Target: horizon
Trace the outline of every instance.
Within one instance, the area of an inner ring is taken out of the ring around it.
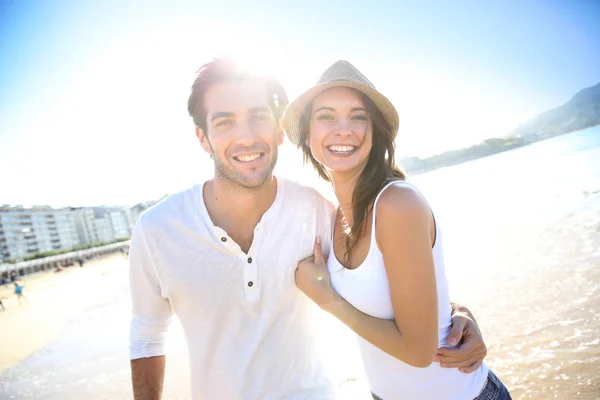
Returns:
[[[136,206],[141,205],[145,207],[151,207],[164,200],[173,193],[164,193],[152,199],[144,199],[128,204],[107,204],[85,205],[73,205],[69,204],[56,206],[40,204],[0,204],[0,208],[7,208],[15,210],[23,209],[25,211],[33,209],[42,210],[48,208],[55,210],[63,209],[65,210],[70,209],[75,210],[85,208],[117,208],[126,207],[131,209]],[[515,148],[512,147],[504,150],[487,155],[450,164],[444,167],[438,167],[424,172],[414,173],[409,173],[411,177],[416,176],[448,167],[456,166],[460,164],[473,162],[486,157],[490,157],[501,153],[508,152],[532,145],[545,140],[558,138],[564,135],[575,134],[600,127],[600,125],[592,125],[584,128],[545,138],[531,142]],[[335,196],[329,183],[318,178],[313,172],[312,166],[306,164],[299,175],[305,175],[308,169],[309,175],[315,175],[308,178],[312,187],[318,190],[323,195],[331,201],[335,203]],[[306,180],[306,176],[301,176],[300,182],[306,184]],[[282,177],[274,171],[273,176]],[[301,182],[303,177],[305,182]],[[196,184],[201,184],[205,181]]]
[[[451,5],[440,2],[424,4],[374,2],[368,6],[344,2],[283,6],[275,2],[233,3],[226,9],[210,4],[180,3],[177,8],[160,5],[145,8],[138,3],[121,4],[113,1],[97,4],[63,1],[45,3],[27,1],[0,4],[0,58],[8,61],[0,65],[0,168],[4,172],[0,204],[46,205],[61,207],[77,204],[135,204],[189,187],[212,174],[212,165],[197,143],[185,105],[195,70],[210,58],[227,54],[258,69],[266,70],[281,80],[292,99],[316,81],[322,71],[338,59],[350,60],[397,107],[401,122],[397,154],[422,158],[479,143],[488,138],[506,136],[520,124],[571,99],[577,92],[600,83],[600,25],[600,4],[595,2],[531,1],[516,3],[480,3],[469,1]],[[299,153],[287,141],[281,148],[277,172],[288,177],[298,169]]]

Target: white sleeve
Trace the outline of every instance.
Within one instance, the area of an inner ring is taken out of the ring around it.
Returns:
[[[134,359],[165,355],[165,339],[173,312],[169,300],[162,296],[160,283],[152,256],[143,233],[143,216],[140,216],[133,230],[129,254],[130,278],[130,287],[132,303],[132,319],[130,329],[130,359]]]
[[[319,203],[317,222],[317,233],[321,238],[322,248],[323,252],[326,256],[330,253],[331,239],[333,226],[332,226],[335,210],[334,205],[326,199],[319,196]]]

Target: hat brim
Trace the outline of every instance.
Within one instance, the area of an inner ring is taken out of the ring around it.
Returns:
[[[399,119],[398,114],[394,106],[386,97],[376,90],[371,87],[358,82],[341,80],[328,82],[314,86],[295,99],[288,107],[284,116],[283,123],[285,132],[289,140],[297,146],[299,145],[301,140],[300,127],[300,120],[307,106],[319,93],[330,88],[339,87],[346,87],[354,89],[366,95],[380,111],[392,129],[394,140],[396,136],[399,128]]]

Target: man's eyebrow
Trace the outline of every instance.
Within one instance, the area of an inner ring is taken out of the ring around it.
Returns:
[[[211,122],[215,120],[216,119],[220,118],[235,117],[235,113],[229,112],[217,112],[213,114],[211,118]]]
[[[249,110],[249,114],[253,114],[265,112],[269,112],[270,111],[268,107],[257,107],[255,108],[250,108]]]

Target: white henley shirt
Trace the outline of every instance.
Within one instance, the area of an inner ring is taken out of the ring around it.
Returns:
[[[234,399],[255,400],[334,399],[334,389],[318,351],[318,327],[314,323],[318,309],[295,285],[295,271],[298,261],[313,254],[313,244],[317,235],[322,237],[324,249],[328,249],[333,208],[316,190],[277,177],[278,188],[275,201],[255,228],[253,242],[247,254],[223,230],[213,224],[204,204],[202,192],[203,184],[169,197],[141,215],[133,231],[130,252],[130,278],[133,312],[130,334],[130,359],[165,355],[164,341],[172,313],[176,314],[183,328],[189,348],[192,392],[193,399]]]

